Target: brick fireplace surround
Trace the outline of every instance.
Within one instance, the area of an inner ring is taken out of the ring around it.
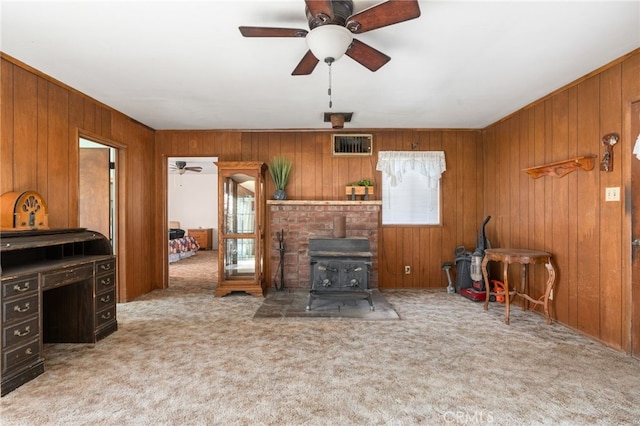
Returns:
[[[283,232],[285,249],[284,264],[284,288],[309,288],[310,266],[310,260],[308,254],[308,243],[310,237],[333,237],[334,216],[346,216],[346,238],[365,237],[369,239],[372,256],[372,263],[370,279],[370,288],[378,288],[378,246],[381,206],[381,201],[309,201],[299,200],[285,201],[267,200],[268,219],[270,223],[270,263],[272,276],[277,271],[280,258],[279,245],[276,233]],[[271,283],[274,277],[264,277]]]

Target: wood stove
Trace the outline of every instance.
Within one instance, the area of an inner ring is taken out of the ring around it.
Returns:
[[[370,286],[371,252],[368,238],[335,238],[317,237],[309,239],[310,275],[310,294],[306,309],[310,310],[314,299],[320,297],[330,297],[347,298],[360,297],[367,300],[371,310],[374,310]]]

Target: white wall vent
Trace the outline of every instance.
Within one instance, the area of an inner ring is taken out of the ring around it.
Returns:
[[[332,149],[333,155],[346,156],[354,155],[355,156],[365,156],[372,155],[373,150],[372,135],[370,134],[332,134]]]

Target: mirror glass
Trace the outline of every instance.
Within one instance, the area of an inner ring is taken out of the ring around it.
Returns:
[[[229,280],[236,279],[244,279],[255,276],[255,246],[256,242],[255,233],[256,229],[255,178],[242,173],[237,173],[224,178],[224,231],[226,236],[224,244],[224,263],[225,279]]]
[[[236,278],[240,279],[255,275],[255,239],[251,238],[228,238],[225,242],[224,261],[225,279],[232,279]]]
[[[227,235],[232,234],[253,234],[255,231],[255,178],[239,173],[226,178],[224,184],[224,210],[225,214],[224,221],[224,230]]]

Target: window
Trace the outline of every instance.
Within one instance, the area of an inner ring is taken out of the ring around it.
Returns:
[[[382,172],[382,225],[436,225],[441,223],[440,212],[441,198],[440,181],[441,175],[446,169],[444,151],[380,151],[376,169]]]

